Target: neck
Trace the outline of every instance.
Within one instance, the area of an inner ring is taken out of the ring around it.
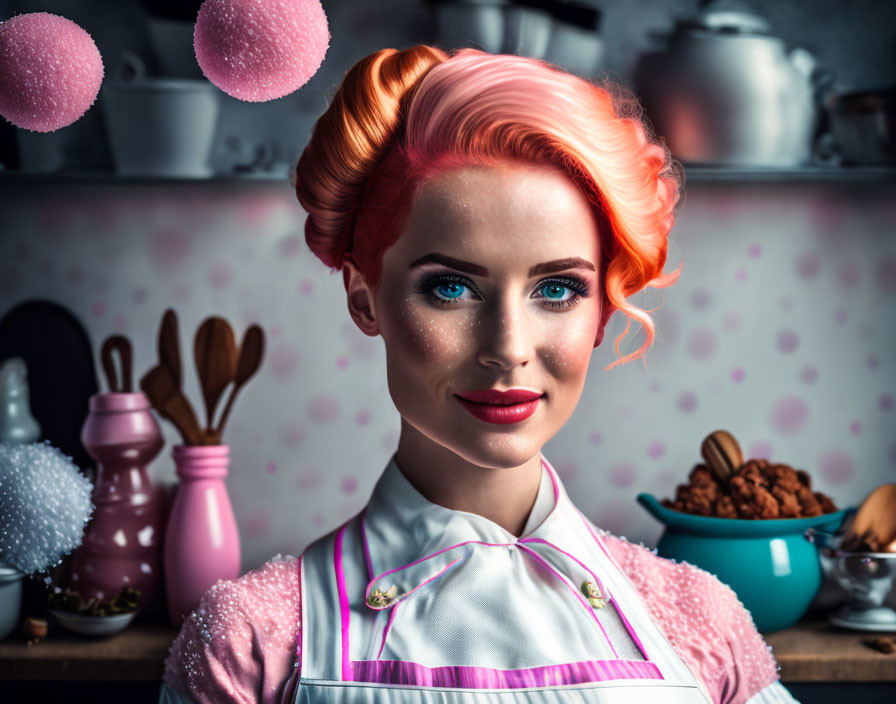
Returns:
[[[487,518],[517,537],[521,535],[535,502],[542,475],[541,457],[540,452],[519,466],[505,467],[484,466],[470,462],[424,435],[403,420],[395,461],[404,476],[426,499],[445,508],[473,513]]]

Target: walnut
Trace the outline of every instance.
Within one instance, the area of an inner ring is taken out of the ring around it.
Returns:
[[[794,493],[798,491],[803,484],[796,472],[792,467],[784,464],[774,465],[774,485],[779,488],[790,493]]]
[[[769,482],[763,467],[759,464],[757,460],[749,460],[733,479],[739,477],[755,485],[767,487]]]
[[[800,517],[801,513],[801,505],[796,494],[791,491],[777,485],[772,488],[772,493],[779,504],[779,518],[791,518]]]
[[[715,504],[715,515],[724,518],[739,518],[738,513],[733,500],[730,496],[725,495],[718,498]]]
[[[808,487],[802,486],[799,490],[797,494],[800,503],[802,507],[802,517],[822,515],[823,511],[821,505],[812,492]]]

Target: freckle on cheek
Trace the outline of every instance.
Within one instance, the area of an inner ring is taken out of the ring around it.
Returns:
[[[407,356],[412,356],[416,360],[429,360],[437,358],[449,345],[432,319],[421,318],[407,311],[397,323],[404,332],[402,338]]]

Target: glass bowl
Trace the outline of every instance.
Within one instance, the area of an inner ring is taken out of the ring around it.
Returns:
[[[884,599],[892,588],[896,572],[896,553],[884,552],[856,552],[840,550],[839,545],[843,536],[835,535],[811,528],[806,531],[806,539],[818,546],[825,558],[831,561],[833,574],[837,582],[849,595],[847,603],[839,610],[829,615],[828,619],[831,624],[844,628],[868,631],[896,631],[896,611],[884,605]]]

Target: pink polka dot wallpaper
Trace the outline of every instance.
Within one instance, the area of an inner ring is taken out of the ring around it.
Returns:
[[[722,427],[736,435],[747,457],[763,457],[809,470],[817,487],[845,506],[857,503],[875,485],[896,479],[896,315],[896,216],[892,188],[876,183],[859,189],[843,184],[697,184],[692,184],[670,241],[668,271],[684,260],[680,281],[670,289],[642,291],[631,299],[642,308],[655,310],[656,340],[646,359],[606,372],[602,369],[616,359],[613,342],[626,326],[624,316],[611,319],[604,342],[593,354],[589,376],[576,412],[544,449],[579,505],[598,525],[653,545],[661,528],[634,501],[640,491],[667,498],[700,458],[700,442],[709,432]],[[239,336],[254,321],[264,328],[268,345],[262,369],[237,399],[226,434],[232,457],[228,485],[241,534],[244,570],[260,565],[277,552],[294,554],[361,508],[398,442],[399,419],[388,392],[382,340],[363,335],[349,318],[341,276],[334,275],[308,252],[303,235],[304,215],[288,184],[211,185],[108,185],[11,187],[0,198],[4,219],[0,250],[0,314],[25,299],[47,298],[67,306],[86,326],[95,349],[110,334],[123,333],[133,341],[135,377],[155,363],[157,330],[163,310],[173,306],[179,315],[186,391],[196,407],[202,407],[190,346],[198,323],[212,314],[228,318]],[[178,440],[171,425],[161,423],[168,447],[149,469],[156,482],[174,482],[170,446]],[[644,336],[640,331],[621,342],[623,354],[636,350]]]

